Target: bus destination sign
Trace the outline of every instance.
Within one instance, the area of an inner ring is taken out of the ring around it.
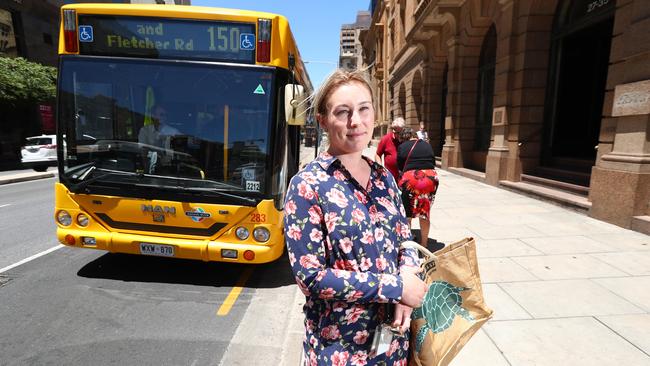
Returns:
[[[169,59],[178,58],[232,62],[254,63],[255,49],[255,24],[230,22],[210,21],[180,20],[165,18],[149,18],[139,17],[79,15],[79,44],[80,54],[94,55],[156,58]]]

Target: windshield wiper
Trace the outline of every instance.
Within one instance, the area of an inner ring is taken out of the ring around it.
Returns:
[[[196,187],[176,186],[162,185],[151,184],[137,183],[134,185],[137,187],[148,188],[163,189],[176,191],[180,191],[188,193],[207,193],[229,198],[245,204],[253,205],[257,205],[258,201],[256,199],[222,191],[218,190],[214,188]]]
[[[136,173],[112,170],[100,169],[100,171],[105,171],[105,173],[94,176],[87,178],[89,174],[98,169],[94,166],[92,166],[78,176],[79,182],[70,186],[70,190],[74,193],[78,193],[86,188],[87,186],[96,181],[104,178],[110,176],[118,175],[123,176],[133,176],[142,177],[145,175],[141,173]]]
[[[96,168],[95,163],[94,161],[86,163],[85,163],[68,169],[63,172],[67,175],[69,175],[73,178],[77,179],[82,175],[86,174],[86,173],[95,169]],[[83,170],[82,174],[77,175],[76,172],[81,171]]]

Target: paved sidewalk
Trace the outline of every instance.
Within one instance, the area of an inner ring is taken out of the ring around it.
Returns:
[[[0,171],[0,185],[35,180],[49,178],[54,177],[58,175],[58,171],[54,168],[48,168],[48,170],[44,172],[38,172],[31,170],[26,169],[24,170]]]
[[[554,205],[478,182],[440,169],[441,184],[432,213],[431,237],[448,244],[469,235],[476,238],[482,279],[487,303],[495,310],[495,316],[470,341],[453,362],[452,366],[513,366],[534,365],[538,366],[579,365],[650,365],[650,236],[624,229]],[[283,365],[297,365],[301,348],[302,326],[301,308],[304,298],[298,295],[290,313],[282,354]]]

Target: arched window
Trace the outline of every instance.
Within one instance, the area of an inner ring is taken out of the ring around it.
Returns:
[[[490,145],[493,102],[497,42],[496,29],[492,24],[485,37],[482,46],[479,61],[477,99],[477,106],[475,132],[474,147],[474,151],[487,151]]]
[[[595,159],[603,107],[616,0],[595,1],[591,0],[564,0],[558,6],[555,17],[551,43],[545,112],[544,145],[542,165],[582,171],[588,174]]]

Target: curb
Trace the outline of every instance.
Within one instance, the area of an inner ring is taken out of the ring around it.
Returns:
[[[0,185],[21,182],[36,180],[50,178],[55,177],[55,174],[51,172],[44,173],[35,173],[37,174],[32,173],[18,174],[4,177],[0,177]]]

